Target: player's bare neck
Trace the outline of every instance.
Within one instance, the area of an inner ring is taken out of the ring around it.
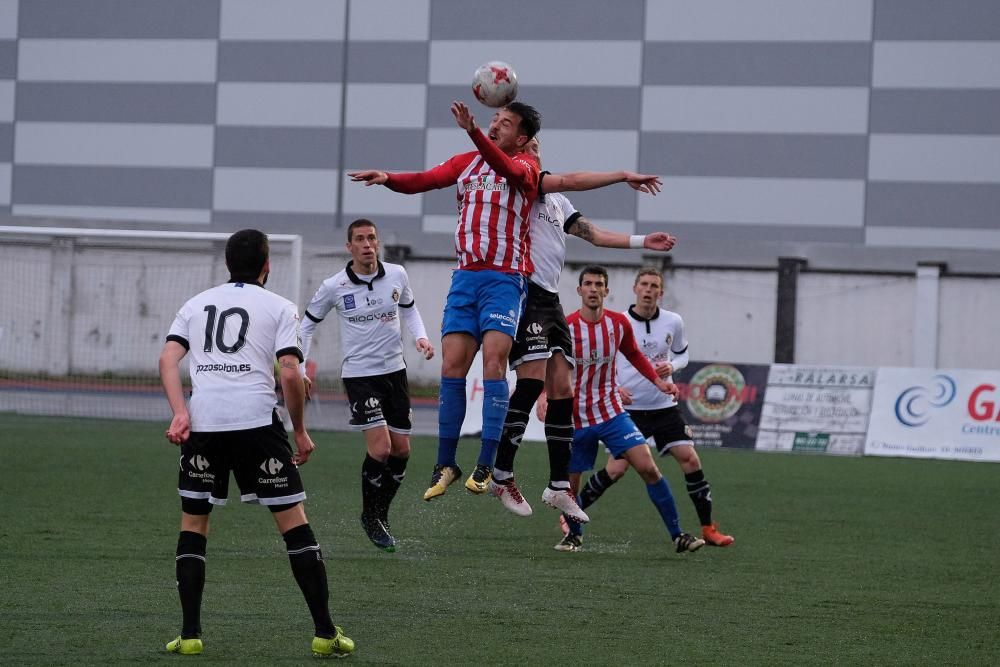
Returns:
[[[374,275],[377,271],[377,260],[370,263],[362,263],[355,260],[355,266],[354,270],[357,275],[363,275],[367,276]]]
[[[583,305],[580,310],[582,319],[590,323],[596,323],[603,317],[604,311],[603,305],[595,309]]]

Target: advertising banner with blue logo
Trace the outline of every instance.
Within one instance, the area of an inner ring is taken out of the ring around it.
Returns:
[[[876,372],[873,368],[815,366],[776,364],[771,366],[756,446],[757,450],[810,452],[846,455],[861,455],[867,430]]]
[[[1000,371],[893,368],[879,368],[877,377],[864,453],[868,455],[1000,462]]]
[[[695,445],[700,446],[726,447],[752,449],[755,445],[768,374],[769,365],[716,363],[712,362],[690,362],[685,368],[674,374],[673,379],[679,389],[678,402],[686,423],[693,428]]]

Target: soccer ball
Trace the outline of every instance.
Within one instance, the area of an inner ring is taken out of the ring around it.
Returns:
[[[484,105],[495,108],[507,105],[516,98],[518,87],[516,74],[511,66],[503,62],[497,61],[490,61],[479,67],[474,74],[472,89],[477,100]]]

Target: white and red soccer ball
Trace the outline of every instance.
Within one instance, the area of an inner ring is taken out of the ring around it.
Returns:
[[[518,89],[517,76],[510,64],[498,61],[491,61],[482,65],[476,70],[473,80],[472,90],[477,100],[484,105],[495,108],[503,107],[516,99]]]

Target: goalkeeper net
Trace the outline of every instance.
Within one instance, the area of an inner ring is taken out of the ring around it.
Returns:
[[[170,411],[158,383],[158,359],[168,330],[178,309],[190,297],[228,279],[223,250],[230,234],[23,227],[0,227],[0,392],[0,411],[39,415],[148,420],[169,420]],[[267,288],[299,304],[303,243],[298,235],[270,235],[271,270]]]

